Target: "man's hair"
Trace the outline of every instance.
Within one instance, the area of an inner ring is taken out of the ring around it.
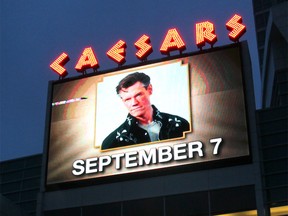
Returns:
[[[150,84],[150,77],[144,73],[140,72],[137,72],[130,74],[123,78],[116,87],[116,91],[118,95],[120,91],[123,88],[127,88],[133,85],[137,82],[141,82],[146,89]]]

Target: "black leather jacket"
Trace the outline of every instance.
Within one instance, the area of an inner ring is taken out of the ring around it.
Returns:
[[[138,122],[136,118],[128,114],[128,115],[124,123],[122,124],[114,131],[107,137],[105,139],[102,144],[102,150],[121,147],[131,145],[144,143],[151,142],[148,132],[138,126]],[[180,137],[182,137],[184,131],[190,131],[190,126],[188,121],[178,116],[160,112],[156,107],[152,105],[153,109],[153,120],[159,123],[161,127],[159,135],[159,139],[162,140]]]

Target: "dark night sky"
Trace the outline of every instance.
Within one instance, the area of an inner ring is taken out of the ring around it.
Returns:
[[[39,153],[43,150],[48,83],[51,80],[57,80],[58,76],[49,67],[50,63],[64,51],[69,55],[71,60],[66,65],[70,77],[79,75],[74,68],[79,57],[85,47],[92,46],[100,64],[99,71],[114,68],[118,66],[106,56],[106,52],[120,39],[126,41],[127,45],[126,65],[139,62],[135,55],[136,49],[133,43],[144,34],[149,34],[154,51],[149,57],[150,60],[164,57],[159,50],[168,29],[176,27],[186,43],[186,52],[198,51],[195,42],[195,23],[208,20],[214,23],[218,40],[215,47],[232,43],[229,39],[225,24],[235,13],[242,15],[244,23],[247,27],[247,32],[240,40],[248,40],[252,63],[257,108],[260,108],[260,83],[252,0],[201,0],[196,1],[186,0],[173,1],[169,0],[124,1],[95,1],[89,0],[83,1],[73,0],[51,1],[28,0],[0,0],[1,43],[0,84],[0,161],[7,160]]]

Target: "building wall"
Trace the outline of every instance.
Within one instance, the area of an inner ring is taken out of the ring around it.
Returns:
[[[282,4],[280,3],[285,2],[288,0],[253,0],[253,6],[255,19],[256,31],[258,48],[259,60],[260,67],[262,70],[262,66],[264,62],[264,51],[266,36],[266,30],[268,22],[270,12],[270,8],[275,5]]]
[[[264,58],[265,62],[263,63],[262,72],[263,103],[263,108],[272,107],[276,107],[284,105],[287,105],[288,91],[288,50],[288,25],[286,21],[288,14],[286,8],[288,8],[288,2],[277,5],[270,9],[270,14],[266,34],[267,34],[264,51]]]
[[[253,0],[256,27],[262,79],[262,100],[264,109],[257,111],[258,132],[262,162],[262,169],[264,182],[265,204],[270,209],[277,206],[287,207],[288,201],[288,153],[288,64],[288,25],[287,21],[288,9],[288,0]]]
[[[259,133],[259,138],[261,145],[261,152],[263,161],[262,166],[263,164],[264,187],[266,195],[266,205],[270,208],[277,206],[283,206],[288,205],[288,137],[288,106],[270,109],[264,109],[257,112],[258,123]]]
[[[3,216],[27,216],[27,215],[19,206],[15,204],[11,201],[5,197],[0,194],[0,215]]]
[[[261,71],[262,83],[262,94],[263,108],[274,107],[285,105],[287,105],[288,97],[288,47],[288,25],[287,21],[288,11],[288,1],[273,1],[253,0],[254,8],[257,37]]]
[[[254,191],[256,189],[252,186],[244,186],[240,187],[227,188],[207,191],[199,191],[190,193],[186,192],[184,193],[166,196],[149,197],[140,199],[130,199],[117,202],[98,204],[91,204],[92,197],[87,197],[84,205],[77,206],[51,210],[46,210],[44,213],[45,216],[55,216],[66,215],[77,216],[81,215],[85,216],[100,215],[109,215],[113,216],[122,215],[135,215],[139,216],[154,215],[165,215],[169,216],[180,215],[212,215],[231,212],[255,209],[256,203]],[[138,193],[144,189],[138,189]],[[99,197],[94,195],[94,199]],[[86,204],[90,202],[90,206]],[[89,202],[87,202],[88,198]]]
[[[17,206],[22,209],[23,212],[30,216],[36,215],[37,197],[40,190],[40,183],[42,164],[42,154],[37,155],[6,161],[0,163],[0,192],[5,198],[9,200]],[[16,209],[10,208],[11,214]]]

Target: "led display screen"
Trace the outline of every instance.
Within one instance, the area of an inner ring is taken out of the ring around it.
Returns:
[[[230,46],[225,48],[185,56],[126,69],[120,69],[111,73],[97,74],[75,79],[51,82],[51,91],[49,132],[46,180],[46,186],[94,179],[94,181],[133,174],[163,171],[183,167],[191,167],[201,164],[206,164],[249,156],[249,142],[242,68],[240,46]]]

